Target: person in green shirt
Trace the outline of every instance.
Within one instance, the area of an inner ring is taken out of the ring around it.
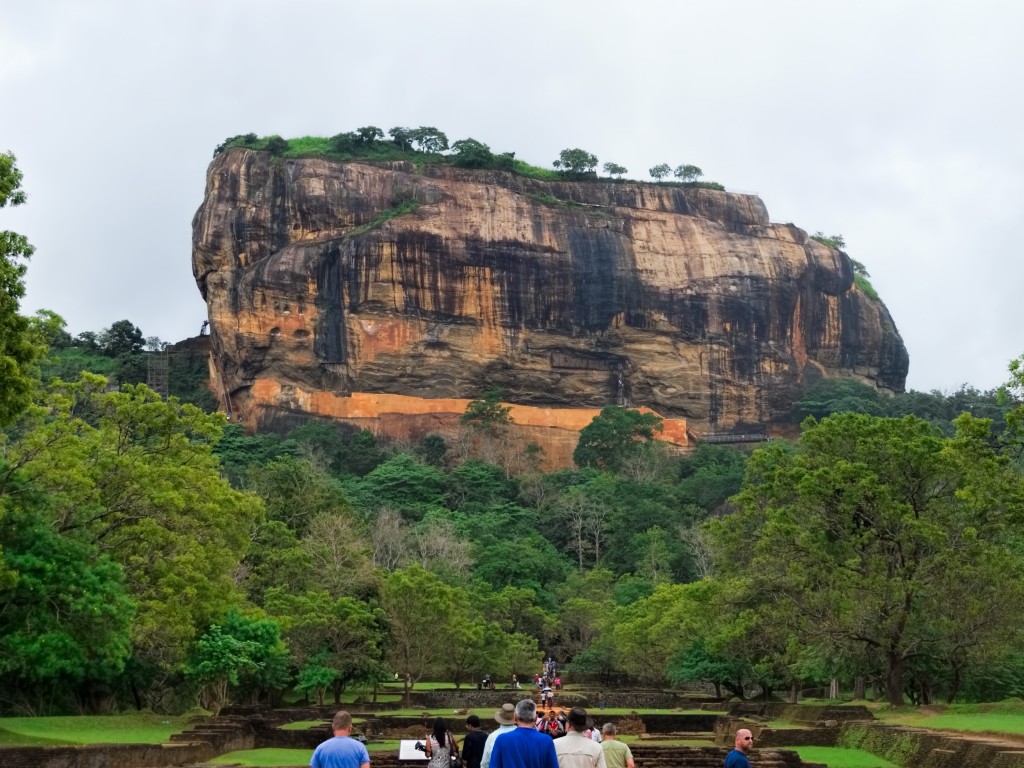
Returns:
[[[601,745],[605,758],[607,768],[635,768],[634,758],[628,745],[616,739],[616,728],[614,723],[606,722],[601,729],[603,738]]]

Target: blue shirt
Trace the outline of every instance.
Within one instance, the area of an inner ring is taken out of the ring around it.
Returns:
[[[358,768],[362,765],[370,762],[368,751],[362,742],[347,736],[336,736],[318,745],[314,752],[310,764],[313,768]]]
[[[490,760],[490,768],[558,768],[557,756],[552,738],[529,727],[518,726],[495,740]]]
[[[733,749],[728,754],[724,764],[724,768],[751,768],[749,761],[745,754],[741,750]]]

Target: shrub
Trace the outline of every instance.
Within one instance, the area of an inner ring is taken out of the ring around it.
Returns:
[[[272,156],[280,156],[288,150],[289,146],[288,141],[277,135],[272,135],[266,141],[265,148]]]
[[[879,295],[865,275],[858,273],[854,275],[854,283],[859,289],[874,301],[880,301]]]

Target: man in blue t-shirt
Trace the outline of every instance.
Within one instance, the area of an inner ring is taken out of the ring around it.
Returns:
[[[752,744],[753,738],[750,730],[745,729],[741,729],[737,731],[735,738],[734,749],[729,752],[724,763],[724,768],[751,768],[747,755],[752,749]]]
[[[335,714],[332,723],[334,737],[320,744],[314,752],[309,765],[313,768],[370,768],[370,761],[367,749],[363,743],[350,737],[352,726],[352,717],[347,711],[340,711]]]
[[[532,699],[522,699],[515,707],[516,728],[502,735],[495,740],[490,760],[490,768],[559,768],[553,740],[548,736],[535,730],[534,725],[536,718],[536,705]]]

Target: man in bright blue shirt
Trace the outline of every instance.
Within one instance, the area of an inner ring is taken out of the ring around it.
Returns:
[[[490,760],[490,768],[559,768],[553,740],[548,736],[535,730],[534,725],[536,718],[536,703],[531,699],[522,699],[515,707],[516,728],[496,738]]]
[[[340,711],[335,714],[332,723],[334,737],[320,744],[314,752],[310,764],[311,768],[370,768],[370,761],[367,749],[363,743],[350,737],[352,726],[352,717],[347,711]]]

